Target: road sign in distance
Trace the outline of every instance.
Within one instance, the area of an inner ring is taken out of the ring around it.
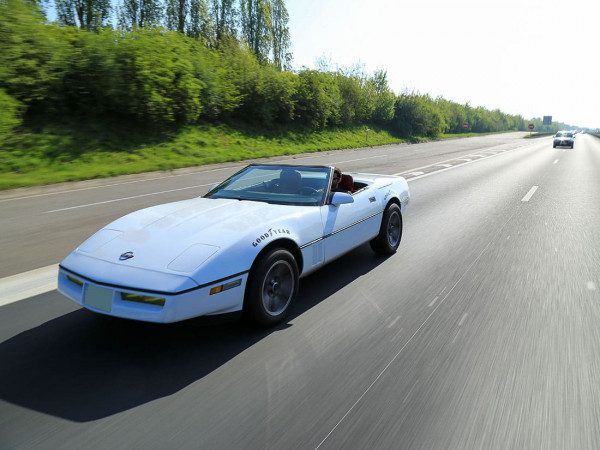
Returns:
[[[543,125],[551,125],[552,123],[552,116],[543,116]]]
[[[529,130],[533,130],[535,126],[533,126],[535,125],[530,123],[528,126]]]

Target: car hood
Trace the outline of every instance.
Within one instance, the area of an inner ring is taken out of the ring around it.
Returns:
[[[99,231],[77,248],[74,252],[90,257],[121,265],[157,271],[190,274],[218,253],[234,245],[242,240],[250,246],[258,231],[265,232],[265,227],[274,226],[300,213],[298,206],[276,205],[259,202],[218,199],[195,198],[189,200],[156,206],[131,213],[111,223]]]

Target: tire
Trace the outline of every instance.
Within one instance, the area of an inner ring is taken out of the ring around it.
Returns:
[[[244,313],[250,321],[261,326],[272,326],[282,321],[285,317],[297,295],[299,286],[299,274],[297,262],[290,252],[282,248],[274,248],[262,256],[255,264],[250,273],[245,294],[244,307]]]
[[[553,144],[553,148],[556,148],[556,146],[557,145]]]
[[[384,212],[379,233],[370,243],[372,250],[376,253],[384,255],[392,255],[397,251],[402,237],[402,219],[400,207],[394,203],[389,204]]]

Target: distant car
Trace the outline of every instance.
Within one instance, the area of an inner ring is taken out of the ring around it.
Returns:
[[[570,147],[572,150],[574,147],[574,136],[572,132],[564,131],[559,131],[554,137],[553,144],[553,148],[565,146]]]
[[[345,175],[335,167],[252,164],[219,184],[202,197],[147,208],[127,215],[107,225],[79,246],[59,264],[58,290],[90,311],[124,318],[154,322],[174,322],[198,316],[243,311],[258,324],[269,325],[283,320],[298,293],[299,279],[365,242],[369,242],[375,252],[388,255],[396,252],[402,236],[402,216],[409,202],[409,188],[403,177],[358,173]]]

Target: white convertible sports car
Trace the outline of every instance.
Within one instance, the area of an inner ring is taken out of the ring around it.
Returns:
[[[265,325],[277,323],[284,318],[298,291],[299,279],[367,241],[376,253],[393,254],[398,248],[402,233],[402,214],[410,201],[406,179],[395,176],[368,174],[344,174],[331,166],[309,166],[254,164],[248,166],[215,187],[202,197],[147,208],[127,215],[107,225],[84,242],[60,263],[57,287],[63,294],[91,311],[124,318],[155,322],[173,322],[199,316],[242,311],[255,322]]]

